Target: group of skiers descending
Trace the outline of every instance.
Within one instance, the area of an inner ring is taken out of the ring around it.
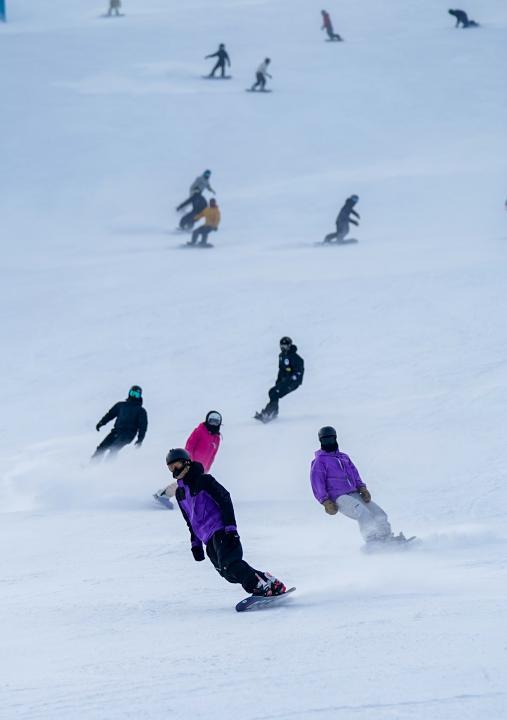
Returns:
[[[167,467],[173,478],[171,483],[154,493],[154,499],[171,510],[175,499],[190,532],[190,549],[195,561],[203,561],[206,555],[221,576],[231,583],[240,584],[249,595],[271,597],[287,592],[284,583],[269,573],[254,568],[244,560],[231,494],[209,473],[221,445],[222,414],[216,410],[210,410],[188,437],[185,446],[171,449],[166,456]],[[401,533],[394,535],[386,513],[380,506],[373,502],[369,491],[350,458],[339,449],[336,430],[331,426],[324,426],[318,432],[320,447],[316,452],[310,468],[310,483],[313,494],[328,515],[341,514],[357,522],[367,550],[399,547],[412,541]],[[142,445],[148,426],[148,418],[143,404],[142,387],[133,384],[126,399],[115,404],[96,424],[97,431],[110,422],[115,421],[114,427],[96,449],[92,459],[96,461],[108,453],[111,458],[122,448],[135,440],[137,448]],[[278,360],[278,374],[274,385],[269,391],[269,401],[262,411],[255,414],[255,418],[265,423],[277,418],[280,400],[302,385],[305,368],[304,362],[291,338],[285,335],[280,341],[280,352]]]

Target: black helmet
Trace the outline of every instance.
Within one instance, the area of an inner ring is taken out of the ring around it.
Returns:
[[[217,411],[209,411],[206,416],[205,423],[210,426],[216,427],[220,427],[222,423],[222,418],[221,414]]]
[[[209,178],[211,175],[211,170],[207,169],[203,172],[203,176],[206,178]]]
[[[166,460],[166,464],[169,465],[177,461],[181,461],[187,463],[191,463],[191,458],[189,454],[185,449],[181,448],[169,449],[171,450],[167,453]]]
[[[333,438],[335,441],[337,437],[337,433],[334,427],[330,426],[325,426],[319,429],[318,438],[321,443],[325,438]]]
[[[142,389],[140,386],[134,385],[130,388],[128,395],[132,398],[140,399],[142,396]]]
[[[293,342],[291,338],[287,336],[285,336],[280,339],[280,346],[292,346]]]

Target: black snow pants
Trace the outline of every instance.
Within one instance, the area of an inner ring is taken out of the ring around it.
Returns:
[[[210,77],[214,77],[217,70],[221,68],[221,77],[225,77],[225,60],[221,60],[219,59],[216,63],[210,74]]]
[[[111,455],[115,454],[125,446],[131,443],[134,438],[118,435],[116,431],[113,429],[98,446],[93,456],[95,458],[103,454],[109,449]]]
[[[256,75],[256,84],[255,82],[251,89],[254,90],[258,88],[259,86],[260,90],[264,90],[266,84],[266,80],[265,76],[261,73],[257,72]]]
[[[272,415],[270,414],[278,415],[279,409],[279,399],[291,393],[299,387],[300,383],[283,381],[281,382],[277,382],[268,392],[270,400],[262,412],[264,415]]]
[[[324,242],[330,242],[335,239],[339,243],[343,241],[349,232],[350,228],[349,222],[344,222],[336,225],[336,233],[331,233],[325,236]]]
[[[197,240],[200,234],[202,238],[199,244],[206,245],[208,241],[208,236],[211,232],[215,232],[217,229],[211,226],[205,225],[200,227],[193,231],[192,235],[191,244],[196,244]]]
[[[192,209],[192,211],[185,214],[180,220],[179,227],[184,230],[187,229],[192,229],[195,221],[195,217],[196,213]]]
[[[335,33],[332,26],[327,26],[326,29],[328,36],[329,39],[333,41],[335,40],[337,41],[341,41],[342,39],[340,35]]]
[[[239,537],[231,534],[227,534],[223,531],[217,531],[210,539],[206,546],[206,553],[217,571],[223,577],[229,582],[235,584],[239,582],[247,593],[252,593],[258,583],[257,571],[247,564],[243,559],[243,551]]]

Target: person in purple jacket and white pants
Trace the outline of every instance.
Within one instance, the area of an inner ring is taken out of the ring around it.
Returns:
[[[402,533],[394,537],[387,515],[382,508],[371,500],[371,495],[361,478],[357,469],[349,457],[339,450],[336,430],[330,426],[324,426],[318,433],[321,449],[317,451],[311,465],[311,484],[314,495],[328,514],[333,515],[339,512],[358,522],[360,531],[366,543],[403,543],[407,540]]]
[[[203,544],[206,548],[206,553],[217,571],[229,582],[241,584],[245,591],[254,595],[268,596],[279,595],[286,591],[285,585],[267,572],[262,572],[253,568],[243,560],[243,552],[236,524],[234,510],[229,492],[209,474],[204,473],[204,469],[201,463],[192,461],[189,452],[181,447],[169,451],[166,458],[167,465],[178,485],[175,496],[182,514],[190,531],[192,555],[196,561],[203,561],[205,557]]]

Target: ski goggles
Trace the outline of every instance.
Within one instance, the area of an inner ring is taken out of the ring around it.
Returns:
[[[212,426],[216,426],[218,427],[221,425],[222,421],[222,417],[220,413],[216,412],[210,412],[207,417],[207,423]]]
[[[142,394],[141,390],[133,389],[132,388],[129,392],[129,397],[131,397],[139,399],[142,397]]]

